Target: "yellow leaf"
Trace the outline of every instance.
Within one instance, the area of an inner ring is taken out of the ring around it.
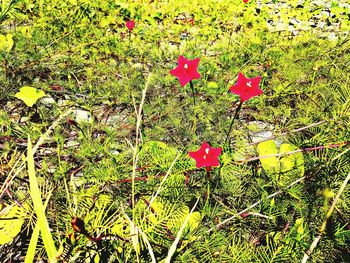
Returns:
[[[303,216],[302,218],[297,219],[295,223],[295,224],[297,227],[297,233],[299,234],[303,234],[304,232],[303,224],[304,222]]]
[[[294,169],[298,170],[301,176],[305,175],[304,174],[304,160],[303,155],[300,151],[296,153],[285,156],[280,160],[281,162],[281,172],[285,173]],[[281,145],[280,150],[280,154],[288,153],[299,149],[294,145],[285,143]]]
[[[302,224],[300,224],[297,228],[297,233],[299,234],[303,234],[304,233],[304,229]]]
[[[276,144],[273,140],[269,140],[269,141],[262,142],[258,144],[257,149],[260,158],[260,161],[265,171],[269,173],[273,173],[278,171],[279,169],[279,163],[277,157],[274,156],[268,157],[265,156],[277,154],[277,148]]]
[[[32,34],[33,28],[29,26],[23,26],[18,28],[20,32],[21,32],[24,37],[28,38],[32,38]]]
[[[327,188],[326,188],[323,193],[324,197],[327,199],[334,198],[335,194],[331,189]]]
[[[12,241],[14,237],[16,237],[20,231],[22,226],[24,222],[23,212],[21,208],[20,207],[11,205],[6,207],[1,211],[0,212],[0,245],[7,243]]]
[[[14,42],[11,34],[7,34],[6,36],[1,34],[0,35],[0,51],[4,51],[9,52],[13,46]]]
[[[20,89],[20,92],[18,92],[15,94],[15,98],[16,97],[24,102],[27,106],[31,107],[35,104],[37,100],[45,96],[45,92],[32,87],[26,86],[25,86]]]
[[[106,16],[108,17],[103,17],[100,22],[100,26],[102,27],[106,27],[110,24],[114,23],[115,22],[115,18],[112,16]]]

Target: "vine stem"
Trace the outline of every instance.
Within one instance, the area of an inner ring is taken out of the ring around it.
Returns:
[[[235,218],[247,212],[261,203],[265,200],[271,199],[272,198],[284,192],[284,190],[288,189],[292,187],[302,181],[307,177],[303,176],[290,184],[287,187],[267,196],[266,198],[262,198],[245,209],[224,220],[218,224],[206,231],[209,233],[220,227]],[[338,200],[346,185],[350,179],[350,172],[344,181],[335,199],[334,200],[332,205],[327,214],[325,222],[323,223],[321,227],[325,229],[326,225],[328,219],[332,213]],[[316,237],[316,238],[310,248],[306,254],[308,258],[312,251],[317,244],[320,238],[321,237]],[[197,238],[200,240],[201,236]],[[305,263],[306,261],[301,262]]]
[[[274,157],[278,157],[291,155],[296,153],[312,151],[318,150],[322,150],[330,148],[335,148],[344,146],[350,144],[346,141],[343,142],[334,144],[318,146],[301,149],[296,150],[284,153],[275,154],[271,154],[262,156],[255,157],[244,159],[239,160],[234,162],[235,163],[240,164],[258,160],[261,159]]]
[[[271,198],[284,192],[284,190],[288,189],[292,187],[296,184],[304,180],[305,178],[305,176],[304,176],[289,184],[285,189],[281,190],[280,190],[272,194],[271,194],[265,198],[262,198],[250,206],[236,214],[224,220],[218,224],[206,231],[209,233],[227,223],[233,219],[245,213],[255,207],[261,203],[265,200],[271,199]]]
[[[347,184],[350,179],[350,171],[347,176],[343,182],[333,202],[326,215],[325,219],[322,224],[319,230],[318,236],[314,239],[310,247],[304,254],[304,256],[301,262],[302,263],[306,263],[311,254],[316,247],[322,236],[326,228],[327,223],[333,212],[335,208],[336,204],[340,198],[341,195],[345,189],[345,188]]]
[[[250,143],[248,146],[252,146],[260,143],[263,142],[274,139],[277,137],[282,137],[292,133],[294,133],[308,129],[314,127],[321,125],[330,121],[327,120],[323,120],[318,122],[296,129],[295,129],[291,131],[285,132],[278,135],[274,135],[260,140],[255,142]]]
[[[227,144],[229,140],[229,136],[232,130],[233,125],[234,121],[238,116],[238,114],[242,106],[243,102],[242,99],[236,109],[231,121],[229,129],[226,135],[226,137],[224,145],[226,145]]]
[[[323,146],[319,146],[302,149],[300,149],[288,152],[279,154],[273,154],[256,157],[249,158],[236,161],[232,162],[235,164],[241,164],[254,161],[261,159],[267,158],[276,157],[286,156],[301,152],[305,152],[315,150],[321,150],[331,148],[335,148],[344,146],[348,144],[348,142],[342,142],[340,143]],[[135,177],[134,180],[137,181],[145,181],[151,179],[148,175],[143,177]],[[346,148],[343,152],[339,154],[331,160],[333,161],[337,159],[341,156],[350,151],[350,148]],[[116,183],[127,183],[132,181],[132,179],[124,179],[116,181]],[[210,179],[210,173],[211,169],[206,169],[206,174],[209,179]],[[165,175],[157,175],[153,177],[155,178],[160,178],[164,176],[167,176],[167,174]],[[78,172],[79,171],[74,171],[74,173]],[[82,168],[81,166],[79,170]]]

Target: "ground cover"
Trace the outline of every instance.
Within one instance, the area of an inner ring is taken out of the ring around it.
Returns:
[[[346,185],[350,177],[349,138],[350,96],[349,84],[350,38],[350,8],[347,1],[170,1],[49,1],[2,1],[0,17],[0,180],[0,257],[3,262],[298,262],[350,262],[350,187]]]

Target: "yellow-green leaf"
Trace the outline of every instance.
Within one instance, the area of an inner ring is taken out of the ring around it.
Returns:
[[[193,212],[190,217],[188,223],[187,227],[188,227],[190,232],[194,231],[200,224],[202,217],[201,219],[201,215],[200,212],[196,211],[197,212]]]
[[[23,36],[30,39],[31,37],[32,39],[33,28],[29,26],[22,26],[18,28],[20,32],[21,32]]]
[[[103,17],[100,22],[100,26],[102,27],[106,27],[110,24],[115,22],[115,18],[112,16],[106,16],[108,17]]]
[[[270,155],[277,154],[277,148],[276,143],[272,140],[267,140],[269,141],[262,142],[258,144],[257,149],[259,156],[259,157],[263,157],[267,155]],[[279,163],[277,157],[273,156],[272,157],[262,158],[260,158],[260,161],[265,171],[269,173],[273,173],[278,171],[279,169]]]
[[[208,82],[205,91],[210,94],[215,94],[219,91],[219,87],[217,83],[215,82]]]
[[[304,219],[302,218],[298,218],[300,219],[297,219],[295,223],[297,227],[297,232],[298,234],[302,234],[304,233],[304,229],[303,225]]]
[[[335,194],[331,189],[327,188],[326,188],[323,193],[324,197],[327,199],[329,199],[334,198]]]
[[[24,215],[22,210],[23,209],[17,206],[11,205],[4,208],[4,209],[0,211],[0,245],[7,243],[12,241],[14,237],[16,237],[20,231],[22,226],[24,222]]]
[[[294,169],[298,170],[301,176],[305,175],[304,174],[304,161],[303,154],[300,152],[292,154],[283,157],[280,161],[281,161],[281,172],[285,173]],[[286,153],[294,151],[298,149],[295,145],[289,144],[282,144],[280,148],[280,154]]]
[[[18,92],[14,95],[19,99],[22,100],[27,106],[31,107],[35,104],[37,100],[45,96],[45,92],[32,87],[26,86],[25,86],[20,89],[20,92]]]
[[[128,227],[128,223],[123,217],[119,217],[112,227],[111,232],[112,234],[116,234],[121,237],[124,238],[128,238],[130,235],[130,230]]]
[[[6,36],[1,34],[0,35],[0,51],[2,51],[9,52],[13,46],[14,42],[11,34],[7,34]]]

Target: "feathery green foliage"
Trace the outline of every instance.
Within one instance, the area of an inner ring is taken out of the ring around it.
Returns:
[[[172,243],[171,260],[177,262],[299,262],[316,236],[340,186],[350,171],[350,82],[349,8],[344,0],[331,1],[323,6],[315,6],[312,1],[249,1],[245,4],[242,0],[214,1],[122,1],[102,0],[36,1],[2,1],[0,12],[0,149],[0,233],[16,223],[5,243],[0,245],[0,258],[5,262],[26,260],[45,261],[56,256],[58,262],[153,262],[162,262],[167,256]],[[350,257],[350,191],[348,185],[340,197],[320,241],[310,256],[310,262],[348,262]],[[244,103],[233,125],[227,146],[223,145],[239,100],[238,96],[227,91],[235,83],[239,71],[249,77],[262,76],[260,87],[265,93]],[[199,69],[202,78],[193,81],[195,93],[188,84],[182,88],[169,71],[174,68],[179,54],[191,59],[200,58]],[[223,147],[219,167],[213,167],[209,173],[203,168],[198,169],[187,153],[196,149],[204,141],[215,147]],[[29,107],[15,96],[25,85],[42,91],[46,94]],[[32,155],[30,181],[21,156],[32,147],[27,142],[28,135],[33,141],[44,140]],[[135,20],[135,26],[131,32],[124,26],[126,20]],[[42,238],[35,239],[39,220]],[[147,82],[148,88],[143,101],[141,96]],[[34,177],[37,186],[33,189]]]

